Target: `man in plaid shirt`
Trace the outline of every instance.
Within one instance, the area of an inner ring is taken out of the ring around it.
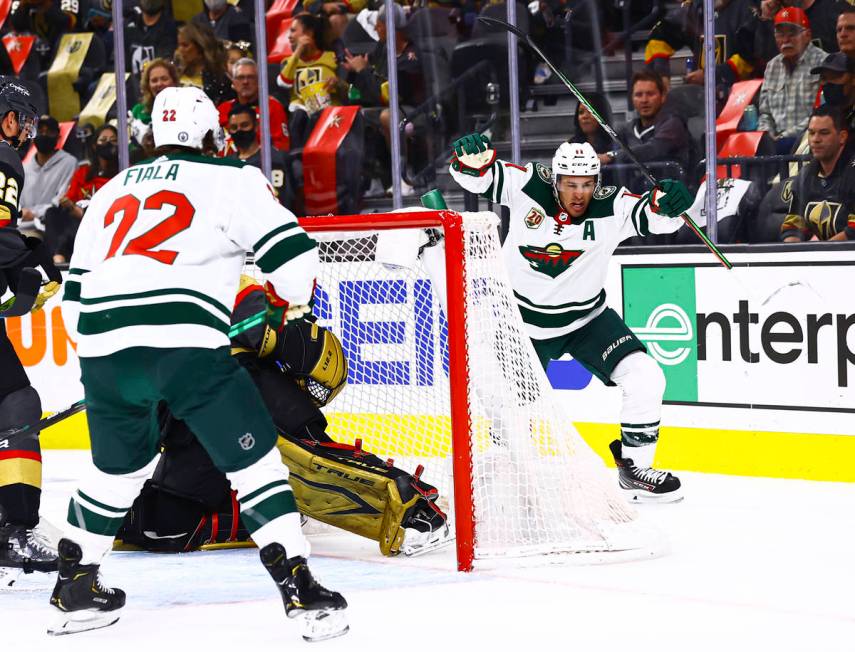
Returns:
[[[766,69],[760,96],[759,110],[760,116],[758,129],[766,131],[775,139],[777,151],[782,154],[787,154],[806,127],[817,96],[820,82],[819,76],[811,73],[811,68],[819,66],[825,58],[826,53],[811,43],[810,25],[804,10],[798,7],[787,7],[776,13],[774,21],[774,33],[779,52],[769,63]]]

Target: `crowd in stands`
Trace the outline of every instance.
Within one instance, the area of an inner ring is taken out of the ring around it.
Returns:
[[[355,203],[392,194],[391,131],[400,128],[403,144],[402,188],[405,196],[434,183],[450,139],[473,129],[501,130],[498,101],[507,102],[506,39],[475,20],[480,13],[504,17],[505,4],[491,0],[404,0],[387,16],[383,0],[267,0],[268,42],[260,53],[254,42],[255,7],[253,0],[128,0],[123,19],[132,163],[155,155],[150,126],[153,100],[162,89],[180,84],[201,87],[217,105],[228,141],[224,155],[261,166],[259,65],[269,66],[272,183],[281,201],[297,213],[304,214],[302,156],[326,107],[359,106],[359,119],[353,128],[360,152]],[[846,239],[855,236],[855,179],[850,180],[855,144],[848,134],[855,125],[855,6],[845,0],[715,0],[717,111],[724,115],[735,85],[757,79],[735,132],[760,134],[748,155],[776,162],[770,167],[721,168],[722,175],[745,180],[738,212],[719,240],[745,242]],[[517,6],[518,25],[574,79],[590,80],[600,58],[628,48],[643,56],[624,87],[633,111],[614,125],[639,158],[661,177],[682,177],[693,190],[703,189],[703,40],[702,1],[639,0],[627,6],[617,0],[538,0]],[[22,65],[16,65],[9,44],[0,49],[0,72],[39,81],[54,117],[43,116],[36,141],[27,156],[21,228],[44,237],[59,262],[69,259],[76,229],[90,195],[118,171],[115,105],[106,102],[97,118],[84,122],[85,111],[64,116],[57,89],[69,83],[82,108],[97,99],[114,64],[111,0],[19,0],[2,23],[3,36],[34,36],[33,48]],[[582,105],[572,103],[567,110],[570,133],[554,133],[556,146],[561,139],[592,144],[603,162],[604,181],[642,191],[646,180]],[[549,68],[521,48],[521,100],[567,94]],[[391,124],[387,47],[395,47],[401,122]],[[593,107],[612,125],[617,104],[600,86],[588,93]],[[70,34],[92,34],[91,41],[66,41]],[[395,23],[395,44],[387,42],[389,19]],[[269,18],[285,6],[281,25]],[[638,24],[643,41],[628,34]],[[686,66],[675,69],[679,52]],[[76,130],[61,127],[77,119]]]

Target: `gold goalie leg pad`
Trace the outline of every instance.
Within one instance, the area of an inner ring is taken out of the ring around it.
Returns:
[[[447,527],[445,514],[434,505],[438,495],[435,488],[419,480],[418,473],[412,476],[362,449],[360,439],[353,446],[329,441],[322,442],[280,436],[277,443],[284,462],[289,468],[291,485],[300,511],[307,516],[376,541],[384,555],[396,555],[405,541],[405,531],[413,528],[435,530]]]

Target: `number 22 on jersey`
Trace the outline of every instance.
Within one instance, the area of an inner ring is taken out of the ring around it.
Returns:
[[[123,214],[112,240],[105,260],[117,255],[143,255],[168,265],[172,265],[178,255],[177,251],[165,249],[152,250],[189,227],[195,214],[195,209],[184,194],[167,190],[162,190],[148,197],[144,202],[130,194],[117,198],[104,215],[104,228],[111,226],[119,213]],[[152,228],[130,240],[120,253],[119,250],[139,216],[141,210],[160,210],[166,206],[173,207],[174,212]]]

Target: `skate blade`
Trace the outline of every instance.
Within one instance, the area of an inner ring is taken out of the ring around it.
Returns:
[[[48,627],[47,631],[48,635],[57,636],[77,633],[107,627],[114,624],[120,619],[121,609],[105,612],[95,609],[89,609],[72,612],[61,612],[54,624]]]
[[[663,494],[655,494],[648,492],[640,491],[629,489],[623,489],[628,501],[634,504],[666,504],[680,502],[685,498],[681,490]]]
[[[344,610],[321,609],[302,613],[299,617],[302,637],[306,642],[318,642],[342,636],[350,630]]]
[[[447,547],[453,543],[455,539],[454,535],[447,526],[442,531],[438,531],[425,541],[420,541],[409,544],[405,541],[401,548],[401,552],[408,557],[416,557]]]

